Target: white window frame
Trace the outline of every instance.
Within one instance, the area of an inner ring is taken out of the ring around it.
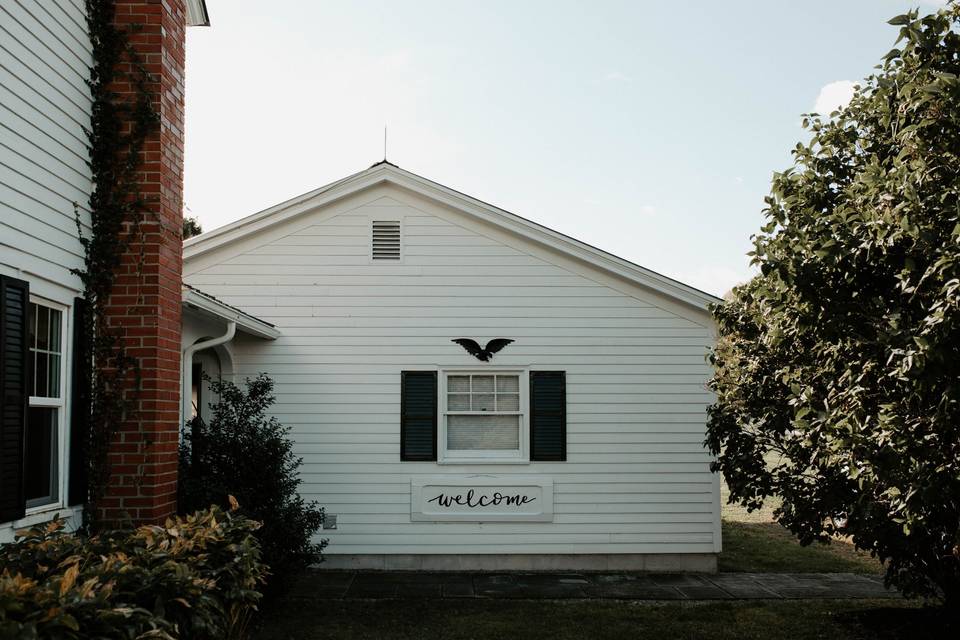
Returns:
[[[529,464],[529,369],[518,367],[491,367],[447,367],[438,369],[438,418],[440,423],[438,438],[438,464]],[[455,452],[447,450],[447,425],[448,421],[447,392],[447,379],[448,375],[519,375],[519,450],[483,450]]]
[[[68,403],[66,383],[72,369],[71,362],[72,345],[69,340],[71,316],[69,306],[42,297],[30,295],[30,303],[56,310],[61,313],[59,397],[29,396],[29,408],[55,408],[57,417],[57,494],[56,500],[25,507],[25,516],[41,512],[63,508],[66,503],[66,497],[68,469],[68,442],[66,410]],[[27,349],[32,358],[32,344]],[[31,365],[31,373],[35,374]],[[33,380],[29,383],[33,386]]]

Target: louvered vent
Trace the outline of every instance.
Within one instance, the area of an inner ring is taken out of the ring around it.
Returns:
[[[375,260],[399,260],[401,256],[401,230],[399,221],[373,221],[372,226],[372,258]]]

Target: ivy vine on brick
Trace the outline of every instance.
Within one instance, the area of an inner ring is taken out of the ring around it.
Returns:
[[[92,340],[76,354],[90,375],[89,432],[85,443],[87,468],[87,508],[84,512],[85,525],[96,525],[97,504],[106,492],[111,473],[107,449],[119,426],[129,418],[140,386],[139,362],[125,352],[121,331],[109,325],[107,311],[125,253],[135,243],[142,247],[140,225],[143,216],[150,215],[147,199],[139,191],[139,173],[142,167],[145,142],[159,127],[159,115],[153,104],[149,85],[155,81],[130,43],[128,30],[115,24],[116,7],[114,0],[85,0],[86,18],[92,50],[92,63],[88,84],[92,98],[91,125],[86,131],[93,186],[88,202],[91,215],[90,233],[84,234],[79,214],[79,206],[75,206],[77,225],[84,254],[84,267],[73,272],[81,278],[89,312],[82,317],[83,329]],[[142,303],[142,295],[138,290],[135,295]],[[116,87],[124,87],[122,98]]]

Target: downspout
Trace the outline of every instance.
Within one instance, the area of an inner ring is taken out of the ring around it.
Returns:
[[[192,407],[191,396],[193,382],[192,378],[193,368],[192,363],[193,355],[198,351],[223,344],[232,340],[236,332],[236,321],[228,321],[225,335],[194,344],[187,347],[183,350],[182,361],[182,384],[181,395],[182,399],[181,406],[182,416],[180,433],[182,438],[183,431],[182,427],[190,418],[186,417],[191,414]]]

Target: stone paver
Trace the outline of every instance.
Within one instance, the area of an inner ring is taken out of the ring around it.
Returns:
[[[897,592],[884,588],[880,578],[853,574],[793,574],[725,573],[712,575],[690,574],[596,573],[548,573],[412,572],[396,571],[376,572],[319,570],[308,573],[294,585],[289,597],[302,600],[419,598],[426,599],[484,598],[489,599],[594,599],[663,601],[678,600],[824,599],[889,598],[899,597]]]

